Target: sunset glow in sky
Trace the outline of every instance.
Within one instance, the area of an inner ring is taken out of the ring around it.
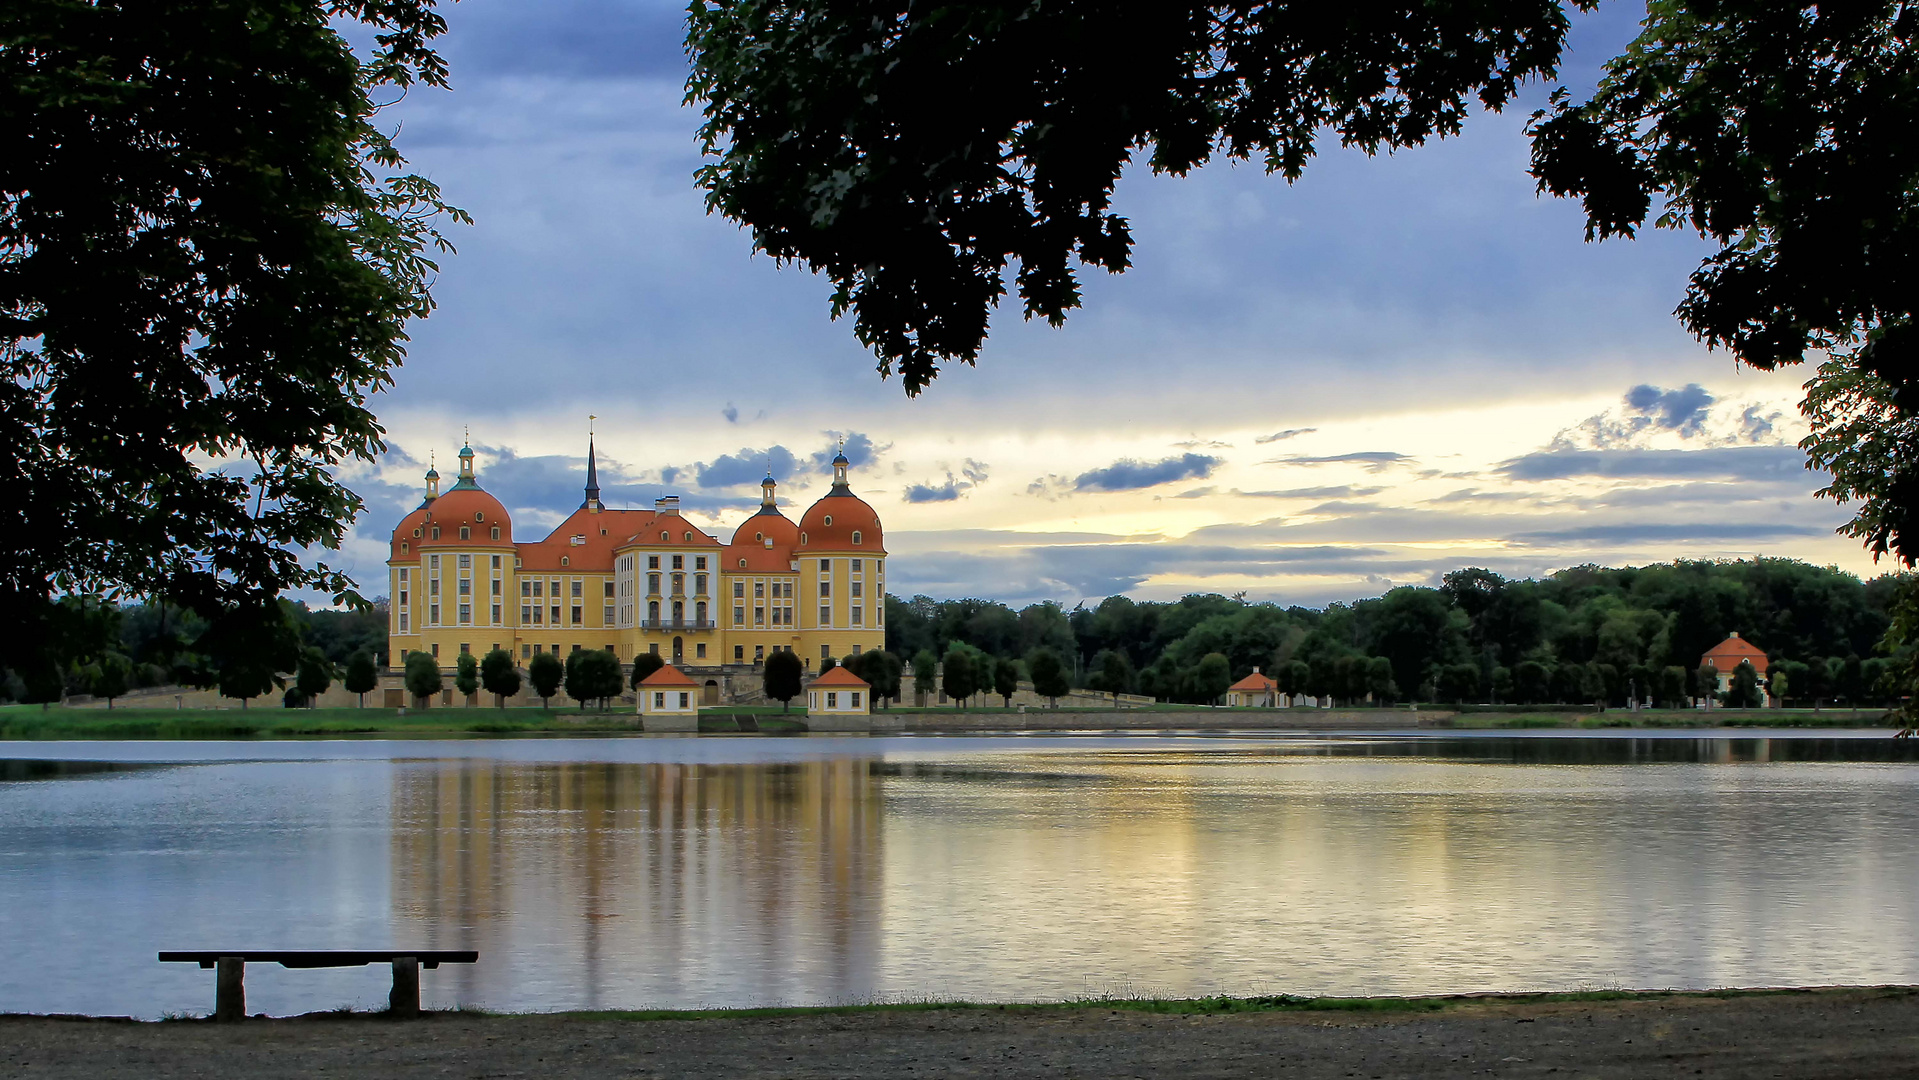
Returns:
[[[1682,234],[1587,245],[1578,208],[1534,193],[1522,124],[1548,89],[1536,86],[1507,114],[1475,116],[1460,139],[1380,159],[1327,146],[1297,186],[1220,161],[1183,180],[1130,171],[1117,197],[1138,238],[1131,272],[1085,275],[1085,307],[1056,330],[1001,310],[979,368],[948,371],[918,400],[878,377],[847,325],[828,321],[826,282],[752,254],[746,233],[705,211],[695,186],[697,113],[684,106],[679,4],[607,0],[466,0],[446,8],[452,91],[414,93],[387,112],[411,161],[475,216],[435,287],[441,310],[420,325],[393,391],[374,400],[392,447],[379,469],[348,474],[370,506],[346,552],[348,568],[373,587],[394,521],[415,503],[429,453],[446,469],[470,426],[483,485],[503,500],[528,538],[580,503],[588,413],[595,413],[601,482],[608,505],[645,505],[667,492],[722,538],[753,508],[768,464],[800,508],[826,489],[824,462],[845,435],[856,488],[884,518],[893,592],[1035,601],[1218,591],[1313,605],[1425,582],[1464,564],[1531,576],[1569,565],[1777,554],[1874,573],[1859,545],[1831,533],[1849,514],[1812,495],[1824,478],[1804,470],[1797,400],[1809,369],[1757,374],[1691,340],[1670,315],[1706,245]],[[1611,7],[1577,20],[1564,80],[1579,89],[1635,30],[1631,10]]]

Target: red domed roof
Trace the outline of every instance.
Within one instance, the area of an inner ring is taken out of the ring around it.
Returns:
[[[885,554],[880,519],[872,507],[849,491],[836,489],[808,508],[800,523],[800,552],[826,551],[870,554],[880,556]],[[858,542],[853,541],[855,532],[859,534]]]
[[[429,504],[425,504],[408,513],[396,527],[390,541],[391,559],[412,558],[421,538],[425,536],[424,525],[426,521]],[[408,551],[403,553],[401,549],[402,542],[408,544]],[[415,536],[415,529],[420,529],[420,537]]]
[[[477,487],[457,487],[440,496],[418,513],[424,513],[423,534],[414,546],[444,545],[512,547],[510,515],[494,496]],[[458,528],[463,525],[471,528],[470,537],[465,540],[459,539]],[[491,530],[494,525],[500,526],[501,534],[498,540],[492,539]],[[441,527],[441,535],[436,541],[431,534],[434,526]]]

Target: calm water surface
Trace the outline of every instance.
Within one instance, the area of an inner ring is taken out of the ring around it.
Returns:
[[[1912,745],[1871,737],[1734,738],[1540,733],[1526,736],[657,739],[422,742],[0,743],[0,1011],[160,1014],[210,1009],[212,973],[153,961],[160,948],[478,948],[481,963],[424,973],[426,1002],[518,1009],[738,1005],[929,997],[1022,1000],[1105,993],[1405,993],[1534,989],[1919,982],[1919,774]],[[384,1004],[385,969],[290,972],[259,965],[247,971],[250,1008],[275,1013]]]

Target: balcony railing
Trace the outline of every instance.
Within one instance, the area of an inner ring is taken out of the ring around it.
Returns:
[[[649,618],[639,620],[639,628],[651,630],[716,630],[716,621],[711,619],[702,620],[698,619]]]

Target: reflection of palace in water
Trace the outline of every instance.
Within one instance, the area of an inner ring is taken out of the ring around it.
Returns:
[[[767,765],[524,763],[476,760],[418,763],[397,771],[392,836],[392,910],[396,939],[420,940],[425,948],[478,948],[482,962],[472,970],[440,973],[460,1000],[482,1004],[525,999],[528,985],[547,984],[570,1008],[737,999],[743,985],[758,1002],[857,998],[871,994],[879,949],[882,863],[879,782],[863,759]]]

